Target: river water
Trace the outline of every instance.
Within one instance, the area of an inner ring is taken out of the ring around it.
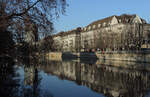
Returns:
[[[31,62],[32,60],[28,61],[14,62],[10,59],[1,59],[0,72],[0,97],[150,97],[150,64],[144,63],[118,62],[120,61],[103,61],[99,60],[94,62],[92,61],[83,61],[79,60],[65,61],[47,61],[35,62]]]

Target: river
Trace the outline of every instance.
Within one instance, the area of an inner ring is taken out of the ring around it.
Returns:
[[[99,60],[94,62],[89,60],[83,61],[79,60],[65,61],[50,61],[30,62],[34,60],[12,62],[12,60],[8,58],[5,59],[1,59],[0,72],[0,93],[1,97],[149,97],[150,95],[150,64],[145,63],[141,63],[110,61],[103,61]]]

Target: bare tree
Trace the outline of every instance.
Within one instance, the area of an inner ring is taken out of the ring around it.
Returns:
[[[66,5],[66,0],[0,0],[0,31],[2,34],[6,34],[9,30],[13,36],[12,40],[18,41],[18,40],[20,41],[24,39],[24,36],[25,32],[30,32],[30,30],[34,30],[33,32],[39,33],[37,34],[40,36],[45,36],[51,34],[54,28],[53,25],[53,19],[59,17],[59,14],[64,14],[67,3]],[[4,39],[0,41],[7,41],[7,38],[4,38]],[[34,25],[33,29],[31,29],[31,25],[32,26]]]
[[[65,12],[66,1],[64,0],[0,0],[0,27],[1,29],[5,29],[10,28],[8,29],[13,29],[14,33],[18,35],[18,33],[21,34],[21,32],[25,31],[25,23],[31,23],[31,21],[35,23],[38,27],[38,32],[41,33],[49,34],[49,33],[52,29],[53,31],[52,20],[54,17],[58,17],[60,12],[63,13]]]

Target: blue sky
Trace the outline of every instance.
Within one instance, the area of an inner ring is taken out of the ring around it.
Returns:
[[[94,21],[110,16],[115,15],[120,15],[125,13],[130,14],[136,14],[148,21],[150,21],[150,0],[67,0],[69,7],[67,7],[66,14],[67,15],[62,15],[56,20],[55,21],[55,27],[57,32],[63,31],[67,31],[78,27],[83,27]]]

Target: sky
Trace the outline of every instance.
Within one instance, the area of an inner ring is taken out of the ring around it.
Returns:
[[[69,5],[66,10],[66,11],[65,15],[60,15],[60,17],[54,21],[54,25],[57,33],[61,31],[66,31],[74,29],[78,27],[84,27],[93,22],[97,20],[99,20],[113,15],[130,14],[136,14],[140,16],[142,18],[149,22],[150,22],[150,0],[67,0],[67,2]]]

